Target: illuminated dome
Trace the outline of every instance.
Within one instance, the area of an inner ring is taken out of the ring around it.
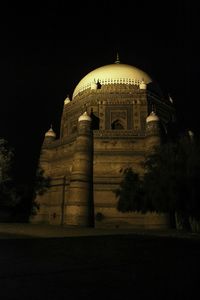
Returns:
[[[78,121],[80,122],[81,121],[91,121],[91,117],[89,116],[87,112],[85,112],[79,117]]]
[[[73,98],[79,93],[88,88],[91,88],[92,84],[99,82],[101,85],[118,84],[124,84],[137,85],[139,86],[142,82],[146,84],[147,84],[153,81],[152,80],[148,74],[141,70],[133,66],[119,63],[119,61],[116,61],[116,63],[103,66],[96,69],[87,74],[78,84],[75,89],[73,94]]]
[[[53,132],[52,124],[50,128],[45,134],[45,138],[46,137],[56,138],[56,135],[54,131]]]
[[[153,110],[148,117],[146,119],[146,123],[148,123],[153,121],[156,122],[154,121],[158,122],[159,121],[159,117],[157,115]]]
[[[70,103],[70,99],[68,95],[67,97],[64,101],[64,105],[68,105],[66,104]]]

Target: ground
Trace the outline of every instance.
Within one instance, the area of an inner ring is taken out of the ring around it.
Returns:
[[[0,300],[31,299],[57,299],[124,299],[198,299],[200,271],[200,235],[190,233],[171,231],[120,230],[72,229],[56,226],[21,224],[0,224]]]

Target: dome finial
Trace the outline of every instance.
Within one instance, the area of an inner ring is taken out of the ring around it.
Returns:
[[[117,51],[117,55],[115,63],[118,64],[120,64],[119,55],[119,53]]]

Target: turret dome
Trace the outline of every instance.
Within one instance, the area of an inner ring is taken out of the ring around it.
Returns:
[[[45,138],[48,137],[52,138],[56,138],[56,135],[52,128],[52,124],[50,128],[45,134]]]
[[[69,96],[67,96],[67,97],[64,101],[64,105],[66,105],[71,102]]]
[[[148,117],[146,119],[146,123],[148,123],[154,121],[158,122],[159,121],[159,117],[157,115],[153,110]]]
[[[79,118],[78,120],[79,122],[84,121],[91,121],[91,118],[88,114],[86,110]]]

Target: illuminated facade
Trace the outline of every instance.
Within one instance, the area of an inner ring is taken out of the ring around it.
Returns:
[[[167,226],[167,216],[150,213],[145,214],[135,213],[122,213],[117,210],[117,200],[115,192],[122,179],[122,171],[128,167],[141,174],[143,171],[141,163],[155,145],[160,144],[163,133],[167,134],[168,125],[174,120],[174,110],[170,101],[163,96],[156,83],[144,71],[129,65],[120,63],[118,59],[115,63],[98,68],[86,75],[76,87],[71,100],[67,97],[64,102],[59,138],[57,138],[52,128],[46,133],[42,147],[40,159],[40,163],[46,174],[52,178],[51,187],[47,193],[37,198],[40,208],[36,216],[32,218],[32,222],[45,222],[53,224],[58,224],[80,226],[111,227],[150,227],[148,228]]]

